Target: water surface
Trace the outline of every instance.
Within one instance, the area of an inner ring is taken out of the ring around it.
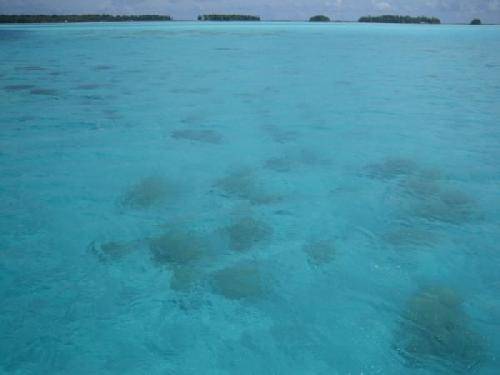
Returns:
[[[11,374],[369,374],[498,373],[500,348],[500,163],[500,27],[278,23],[135,23],[129,24],[32,25],[0,27],[0,127],[0,373]]]

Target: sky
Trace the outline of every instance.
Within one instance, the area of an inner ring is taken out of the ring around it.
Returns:
[[[189,19],[195,19],[199,14],[216,13],[233,13],[259,15],[264,20],[304,20],[315,14],[325,14],[336,20],[357,20],[360,16],[367,15],[387,14],[422,15],[439,17],[444,22],[469,22],[472,18],[479,17],[483,22],[500,23],[500,0],[0,0],[0,14],[71,14],[96,13],[119,14],[167,14],[178,20]]]

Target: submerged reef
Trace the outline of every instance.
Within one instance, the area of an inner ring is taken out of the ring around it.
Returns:
[[[251,249],[255,245],[269,238],[273,232],[272,228],[264,222],[254,219],[250,217],[246,217],[229,226],[225,230],[229,237],[230,249],[237,251],[246,251]]]
[[[400,176],[407,175],[414,173],[417,169],[417,164],[413,160],[405,158],[388,158],[380,163],[376,163],[368,165],[366,169],[368,176],[372,178],[383,179],[392,179]]]
[[[320,157],[312,151],[303,149],[296,153],[292,154],[287,154],[277,157],[270,158],[265,161],[263,166],[267,169],[274,171],[274,172],[285,173],[289,172],[296,168],[304,167],[324,166],[330,164],[329,160]]]
[[[132,252],[135,248],[134,243],[130,242],[109,241],[105,242],[93,241],[88,245],[88,250],[92,253],[97,256],[100,261],[106,263],[120,260]]]
[[[56,96],[58,95],[58,91],[54,89],[36,88],[34,88],[30,90],[30,93],[33,95]]]
[[[125,195],[122,200],[123,205],[126,206],[137,209],[145,209],[165,203],[169,197],[174,192],[171,186],[164,178],[157,176],[148,176],[139,181],[137,184],[133,185]]]
[[[480,218],[479,208],[474,198],[451,185],[443,176],[439,170],[423,168],[410,159],[402,158],[388,158],[382,162],[368,165],[366,171],[368,177],[384,180],[395,180],[402,197],[406,199],[403,204],[409,209],[408,213],[413,217],[433,221],[456,224],[468,222],[475,219]]]
[[[81,84],[75,87],[75,89],[80,90],[93,90],[98,89],[104,86],[102,84],[94,83],[90,83],[88,84]]]
[[[298,137],[298,133],[294,131],[286,130],[284,130],[279,127],[275,125],[268,125],[263,127],[264,131],[266,131],[274,142],[276,142],[282,144],[295,141]]]
[[[412,247],[431,247],[439,243],[439,238],[436,232],[414,227],[415,226],[402,226],[390,230],[383,235],[382,238],[386,243],[397,248]]]
[[[256,263],[252,262],[250,263],[240,263],[233,265],[227,267],[214,273],[211,278],[211,282],[212,288],[215,293],[223,296],[228,299],[236,300],[261,297],[265,294],[266,290],[263,283],[261,271],[259,267]]]
[[[247,200],[253,204],[268,204],[275,203],[281,200],[283,198],[278,195],[269,193],[264,189],[252,170],[248,168],[241,168],[231,172],[226,176],[216,181],[214,187],[221,191],[225,196]]]
[[[321,240],[319,241],[315,241],[308,243],[304,246],[304,251],[307,256],[309,264],[313,266],[320,266],[325,265],[330,263],[334,260],[336,253],[336,249],[334,245],[333,241],[327,240]]]
[[[26,90],[29,90],[35,88],[35,86],[34,85],[26,84],[18,84],[16,85],[10,85],[4,86],[4,90],[10,92]]]
[[[200,129],[187,129],[183,130],[176,130],[171,133],[171,137],[175,139],[180,139],[192,141],[196,141],[205,143],[216,144],[220,144],[222,141],[222,136],[217,132],[212,130]]]
[[[419,175],[409,176],[407,178],[403,179],[400,185],[402,188],[404,193],[409,195],[416,199],[420,199],[437,195],[441,188],[440,183],[437,178]]]
[[[198,284],[201,279],[202,273],[201,269],[195,266],[186,265],[184,266],[176,266],[172,269],[173,273],[170,282],[170,288],[175,291],[180,292],[187,292],[191,290]]]
[[[46,68],[39,66],[25,66],[21,67],[16,67],[16,70],[33,71],[45,71],[46,69]]]
[[[441,188],[437,193],[426,197],[419,200],[414,209],[417,216],[430,220],[435,220],[448,223],[457,224],[466,222],[478,217],[476,203],[470,196],[456,189],[447,189]]]
[[[101,71],[112,70],[114,67],[111,65],[100,64],[93,67],[93,69],[97,71]]]
[[[394,348],[407,360],[407,364],[413,367],[426,367],[435,364],[443,366],[454,373],[471,369],[482,361],[484,356],[485,345],[481,337],[472,330],[470,318],[462,308],[462,301],[459,295],[451,289],[441,286],[431,286],[418,291],[410,299],[402,316],[402,322],[396,332]]]
[[[412,200],[410,203],[414,215],[424,219],[449,223],[463,223],[479,217],[479,209],[475,200],[469,195],[447,183],[438,172],[431,170],[426,171],[419,171],[411,176],[407,176],[399,182],[404,194],[408,195]]]
[[[293,169],[294,163],[291,159],[284,157],[279,157],[275,158],[272,158],[265,161],[264,166],[266,168],[272,170],[276,172],[288,172]]]
[[[172,266],[187,265],[191,265],[200,261],[206,254],[206,246],[196,233],[190,231],[180,230],[171,230],[158,237],[149,240],[149,246],[153,261],[160,265],[168,265]]]

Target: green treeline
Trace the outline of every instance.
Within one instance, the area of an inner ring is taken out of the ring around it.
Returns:
[[[441,24],[440,19],[433,17],[418,16],[418,17],[407,16],[395,15],[382,15],[380,16],[366,16],[359,18],[359,22],[363,22],[386,23],[402,23],[419,24],[423,23],[430,24]]]
[[[324,15],[317,15],[310,17],[309,22],[330,22],[330,18]]]
[[[0,15],[0,23],[53,23],[76,22],[111,22],[134,21],[169,21],[173,19],[167,15],[111,15],[103,14],[99,15],[95,14],[88,14],[86,15]]]
[[[481,25],[481,20],[476,18],[474,19],[470,22],[470,25]]]
[[[201,21],[260,21],[260,17],[258,16],[246,15],[224,14],[210,14],[206,15],[202,15],[198,16],[198,20]]]

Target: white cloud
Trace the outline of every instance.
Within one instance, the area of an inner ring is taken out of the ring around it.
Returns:
[[[382,11],[386,11],[392,9],[391,4],[387,3],[389,2],[379,1],[373,1],[373,4],[376,10]]]

